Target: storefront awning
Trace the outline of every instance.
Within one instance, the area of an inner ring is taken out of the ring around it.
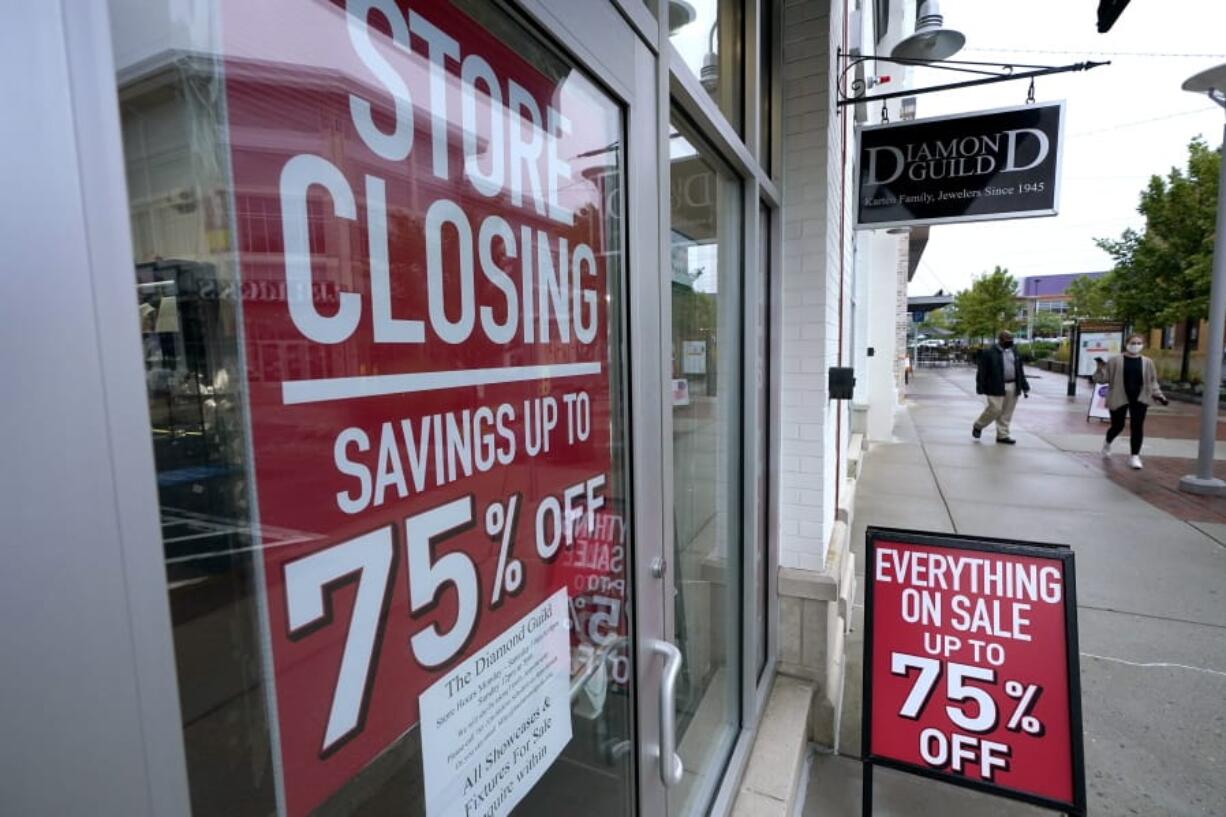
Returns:
[[[908,245],[909,254],[907,279],[909,283],[912,280],[918,268],[923,253],[929,238],[929,226],[914,226],[910,230]]]

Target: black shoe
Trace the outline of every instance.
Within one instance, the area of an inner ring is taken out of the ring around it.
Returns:
[[[982,434],[982,430],[978,427],[973,425],[972,428],[972,436],[976,439],[980,439]]]
[[[996,440],[997,444],[1014,445],[1016,444],[1016,440],[1010,437],[1003,438],[999,438]]]

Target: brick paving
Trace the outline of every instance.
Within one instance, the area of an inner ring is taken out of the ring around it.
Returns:
[[[1118,453],[1107,459],[1098,454],[1080,453],[1074,455],[1100,469],[1112,481],[1153,505],[1182,520],[1193,522],[1226,523],[1226,498],[1200,496],[1179,491],[1177,487],[1180,477],[1195,472],[1196,460],[1170,457],[1148,457],[1141,453],[1145,468],[1139,471],[1129,467],[1126,453]],[[1215,462],[1214,475],[1226,480],[1226,462]],[[1122,448],[1126,451],[1128,442],[1124,437]]]
[[[1096,418],[1087,420],[1085,405],[1080,405],[1079,410],[1070,405],[1044,406],[1032,400],[1020,408],[1025,410],[1025,427],[1035,433],[1104,433],[1107,423]],[[1146,437],[1174,439],[1197,439],[1199,435],[1199,407],[1192,404],[1172,403],[1170,407],[1152,406],[1146,417]],[[1226,441],[1226,417],[1219,417],[1216,433],[1216,440]],[[1088,399],[1088,389],[1079,388],[1078,403],[1085,403]]]
[[[1036,433],[1105,433],[1106,422],[1097,419],[1087,420],[1087,411],[1090,391],[1085,382],[1080,381],[1075,403],[1053,404],[1031,400],[1026,406],[1026,427]],[[1173,401],[1168,407],[1153,406],[1147,414],[1146,436],[1174,439],[1197,439],[1199,435],[1199,423],[1200,405]],[[1035,394],[1041,393],[1047,398],[1065,393],[1067,380],[1047,374],[1037,375],[1029,374]],[[1226,416],[1219,414],[1215,439],[1226,441]]]

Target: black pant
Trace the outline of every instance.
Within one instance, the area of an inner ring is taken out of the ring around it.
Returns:
[[[1131,421],[1130,443],[1132,455],[1139,455],[1143,443],[1144,423],[1148,406],[1140,401],[1130,401],[1129,403],[1118,408],[1110,411],[1111,424],[1106,434],[1106,439],[1108,443],[1112,442],[1123,430],[1125,423],[1125,415],[1131,413]]]

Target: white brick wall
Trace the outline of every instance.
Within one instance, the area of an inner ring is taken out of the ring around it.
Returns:
[[[850,313],[851,263],[851,195],[847,199],[840,247],[840,179],[849,171],[842,154],[841,122],[831,88],[836,52],[843,39],[842,0],[786,0],[783,9],[783,161],[782,174],[784,208],[781,409],[780,503],[780,565],[813,570],[822,568],[834,519],[838,452],[844,450],[849,432],[848,404],[827,399],[826,368],[838,364],[840,274],[844,275],[844,361],[851,361]],[[842,439],[836,439],[837,415],[842,412]],[[840,249],[847,256],[846,269],[840,269]]]
[[[905,361],[910,352],[907,346],[907,338],[910,320],[907,309],[908,271],[910,258],[909,243],[905,240],[899,239],[899,260],[896,276],[896,301],[895,324],[896,360],[894,369],[895,383],[900,395],[904,387]]]

